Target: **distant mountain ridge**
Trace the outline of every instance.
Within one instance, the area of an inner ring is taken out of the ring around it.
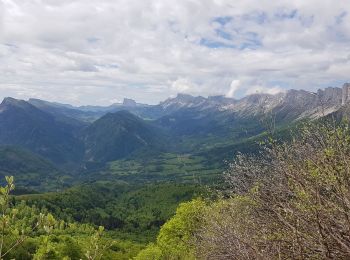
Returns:
[[[199,110],[214,109],[236,113],[243,116],[249,116],[262,114],[267,112],[282,113],[286,113],[291,109],[295,109],[294,115],[289,115],[295,119],[306,117],[316,117],[323,116],[319,113],[329,114],[338,109],[350,99],[350,84],[346,83],[342,88],[334,87],[330,87],[318,90],[316,93],[303,90],[290,90],[284,93],[273,94],[258,93],[249,95],[241,99],[235,99],[222,96],[214,96],[206,98],[200,96],[196,97],[188,95],[180,94],[176,97],[172,98],[160,103],[158,106],[162,108],[167,113],[183,109],[195,109]]]
[[[52,163],[60,171],[70,171],[73,175],[77,172],[81,173],[82,169],[98,169],[95,167],[103,167],[111,161],[142,157],[146,160],[162,153],[189,154],[210,154],[215,148],[226,146],[230,143],[237,143],[260,134],[266,130],[262,121],[265,117],[273,114],[276,122],[276,127],[287,127],[291,124],[301,119],[315,119],[330,115],[341,117],[345,115],[350,115],[350,84],[346,83],[342,88],[331,87],[313,92],[302,90],[292,90],[274,95],[259,93],[253,94],[240,99],[229,98],[222,96],[203,97],[184,94],[179,94],[156,105],[140,104],[133,100],[127,99],[120,103],[105,107],[97,106],[87,106],[79,107],[36,99],[25,101],[6,97],[0,105],[0,148],[9,146],[14,147],[15,151],[7,154],[15,154],[19,158],[25,158],[39,165],[43,162],[27,154],[31,152]],[[27,153],[20,153],[18,149],[25,149]],[[31,169],[42,169],[34,165]]]
[[[167,121],[174,123],[176,117],[180,118],[182,113],[187,114],[191,114],[194,119],[209,117],[224,117],[229,116],[242,119],[248,119],[260,117],[267,113],[274,113],[279,122],[287,122],[304,118],[318,118],[337,111],[342,105],[347,104],[350,98],[350,84],[346,82],[342,88],[334,87],[330,87],[313,92],[302,90],[292,90],[274,95],[261,93],[252,94],[240,99],[229,98],[222,96],[211,96],[207,98],[199,96],[195,97],[187,94],[178,94],[175,98],[170,98],[156,105],[152,105],[140,104],[131,99],[124,99],[123,103],[119,103],[104,107],[98,106],[88,106],[76,107],[69,105],[35,99],[29,99],[28,102],[22,101],[17,101],[24,106],[30,104],[42,111],[52,115],[56,120],[71,125],[75,125],[76,128],[81,128],[102,117],[106,114],[126,110],[142,118],[156,120],[163,123]],[[2,103],[8,103],[15,102],[15,99],[8,98]]]
[[[75,126],[65,122],[60,121],[50,114],[36,107],[25,101],[6,97],[0,105],[0,145],[11,145],[20,146],[32,151],[58,164],[65,164],[72,160],[80,160],[81,144],[78,139],[74,137]]]
[[[54,117],[55,121],[75,127],[78,131],[107,114],[125,110],[145,119],[156,120],[163,127],[174,130],[178,133],[185,134],[194,134],[196,131],[215,135],[215,131],[225,128],[224,132],[228,132],[244,121],[256,121],[268,113],[274,114],[278,123],[286,123],[305,118],[318,118],[329,114],[339,110],[342,105],[347,104],[350,98],[350,84],[346,82],[342,88],[334,87],[330,87],[313,92],[302,90],[292,90],[274,95],[261,93],[252,94],[240,99],[229,98],[222,96],[211,96],[207,98],[199,96],[195,97],[187,94],[178,94],[175,98],[170,98],[156,105],[152,105],[140,104],[131,99],[124,99],[123,103],[119,103],[104,107],[98,106],[88,106],[76,107],[69,105],[35,99],[29,99],[28,102],[22,101],[17,101],[17,107],[20,102],[24,106],[30,104],[42,111]],[[8,98],[2,103],[8,103],[15,102],[15,99]],[[211,130],[207,132],[206,125],[208,125]]]
[[[77,119],[88,118],[90,115],[90,120],[84,121],[91,121],[95,120],[109,112],[115,112],[123,110],[127,110],[139,116],[152,119],[157,119],[180,110],[203,110],[214,109],[220,111],[226,111],[238,114],[242,116],[249,116],[262,114],[267,112],[271,112],[284,114],[287,119],[296,119],[306,117],[311,117],[316,118],[335,111],[350,100],[350,83],[345,83],[342,88],[336,87],[330,87],[313,92],[302,90],[296,90],[292,89],[285,92],[272,95],[273,94],[258,93],[249,95],[240,99],[229,98],[224,96],[210,96],[206,98],[201,96],[192,96],[188,94],[178,94],[175,98],[170,98],[156,105],[149,105],[137,103],[135,100],[125,98],[123,103],[117,103],[106,107],[100,106],[86,106],[76,107],[69,105],[35,99],[30,99],[27,101],[36,107],[60,111],[66,115],[74,116]],[[294,112],[288,115],[290,109],[295,109]]]

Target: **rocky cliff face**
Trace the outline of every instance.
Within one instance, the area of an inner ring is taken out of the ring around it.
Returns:
[[[256,94],[250,95],[238,100],[221,96],[207,97],[209,98],[199,97],[194,97],[190,95],[180,94],[177,97],[169,99],[164,102],[160,103],[159,108],[166,113],[170,113],[184,109],[188,109],[202,111],[213,109],[223,112],[233,113],[238,116],[243,117],[247,117],[258,116],[270,112],[275,113],[280,120],[294,120],[307,117],[314,118],[322,117],[339,109],[343,105],[350,102],[350,83],[346,83],[342,88],[334,87],[330,87],[313,92],[302,90],[290,90],[284,93],[280,93],[275,95],[265,94]]]
[[[123,106],[130,107],[136,107],[137,104],[135,100],[126,98],[124,98],[123,102]]]
[[[343,91],[341,88],[329,87],[322,90],[318,90],[317,95],[319,99],[319,103],[321,103],[326,106],[338,106],[342,104],[342,97]]]
[[[346,83],[343,85],[342,92],[342,105],[344,105],[348,103],[350,99],[350,83]]]

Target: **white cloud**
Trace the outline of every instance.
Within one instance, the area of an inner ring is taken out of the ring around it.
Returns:
[[[187,93],[192,90],[193,92],[193,84],[186,79],[180,78],[182,79],[178,79],[172,83],[171,88],[174,91],[178,93]]]
[[[278,86],[272,87],[258,86],[254,86],[249,88],[248,88],[246,92],[244,93],[247,95],[259,93],[264,93],[274,95],[285,91],[285,90]]]
[[[1,0],[0,5],[0,70],[1,96],[8,95],[24,98],[35,97],[77,104],[97,103],[102,104],[114,99],[122,100],[124,96],[134,98],[141,102],[156,103],[177,91],[202,95],[225,94],[236,97],[257,91],[273,91],[278,84],[281,89],[292,88],[302,88],[311,90],[349,80],[350,28],[350,6],[347,0],[272,1],[268,0],[184,0],[180,1],[164,0],[89,0],[62,0],[58,1],[46,0],[29,1],[17,0]],[[239,83],[234,83],[231,79],[237,79]],[[263,86],[258,89],[253,86]]]
[[[235,96],[235,94],[241,85],[241,82],[238,80],[233,80],[231,83],[230,88],[226,95],[226,96],[231,98]]]

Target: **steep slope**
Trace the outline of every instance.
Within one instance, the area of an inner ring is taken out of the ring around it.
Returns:
[[[126,111],[120,111],[115,113],[109,113],[96,121],[85,130],[84,137],[84,141],[86,149],[85,156],[85,160],[93,162],[105,162],[115,160],[129,155],[141,149],[146,148],[150,150],[155,149],[160,147],[162,143],[162,135],[161,131],[149,123]]]
[[[221,96],[210,97],[206,98],[180,94],[176,97],[162,102],[157,106],[162,110],[164,115],[169,115],[182,110],[203,111],[226,111],[238,117],[247,117],[260,116],[269,112],[273,112],[282,120],[294,120],[305,117],[319,117],[337,110],[341,106],[344,89],[330,87],[325,89],[316,91],[316,93],[303,90],[290,90],[286,92],[273,95],[261,93],[252,94],[238,100]]]
[[[17,145],[28,149],[63,166],[80,161],[82,154],[82,145],[74,135],[75,128],[70,124],[59,122],[51,115],[38,109],[32,105],[24,101],[6,97],[0,105],[0,145]]]
[[[282,124],[287,123],[304,118],[316,118],[324,116],[339,109],[342,103],[342,93],[345,91],[340,88],[332,88],[330,87],[315,93],[303,90],[290,90],[285,93],[280,93],[275,95],[259,93],[250,95],[238,100],[222,97],[223,96],[205,98],[179,94],[176,98],[166,100],[158,105],[159,109],[162,109],[164,115],[159,121],[166,126],[167,124],[173,129],[181,128],[184,122],[186,129],[200,120],[202,124],[192,130],[193,132],[198,131],[214,132],[210,129],[218,130],[222,126],[230,129],[238,127],[244,122],[257,122],[268,113],[272,113],[276,118],[276,124]],[[226,123],[234,123],[230,126]],[[182,132],[189,132],[185,130]]]
[[[329,114],[323,118],[321,119],[330,120],[337,120],[335,121],[340,122],[343,120],[350,122],[350,103],[345,103],[341,108],[337,110],[332,113]]]
[[[17,186],[25,187],[27,189],[32,189],[42,191],[54,190],[61,189],[67,185],[68,179],[71,178],[56,168],[51,162],[27,150],[18,147],[8,146],[2,146],[0,149],[0,177],[2,181],[5,176],[14,176]]]
[[[331,88],[331,87],[323,90],[319,90],[315,93],[302,90],[292,90],[288,91],[282,101],[275,107],[274,107],[273,111],[277,116],[278,121],[290,122],[290,120],[294,120],[304,118],[317,118],[325,116],[337,110],[341,107],[342,99],[342,89],[338,88]]]

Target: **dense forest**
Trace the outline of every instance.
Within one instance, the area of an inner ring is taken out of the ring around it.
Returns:
[[[127,185],[108,183],[97,183],[75,187],[59,193],[52,193],[17,195],[11,195],[15,190],[13,177],[6,177],[7,185],[1,189],[1,198],[3,214],[2,224],[4,229],[2,235],[4,240],[2,258],[7,259],[64,259],[100,259],[103,252],[103,259],[129,259],[135,255],[150,242],[155,240],[159,229],[175,212],[178,204],[204,194],[204,189],[198,186],[182,184],[157,184],[135,187],[131,187]],[[93,252],[89,251],[94,248]],[[91,254],[88,258],[87,254]]]

